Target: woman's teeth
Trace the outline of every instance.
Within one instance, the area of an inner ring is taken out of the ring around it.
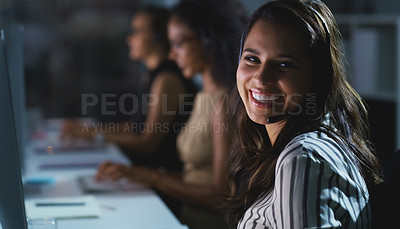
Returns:
[[[275,101],[279,99],[279,96],[269,95],[271,96],[263,95],[258,93],[252,92],[252,97],[256,100],[262,103],[270,103]]]

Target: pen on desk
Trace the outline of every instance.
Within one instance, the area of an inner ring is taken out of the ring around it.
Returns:
[[[86,204],[83,202],[57,202],[51,203],[51,202],[49,203],[36,203],[36,206],[39,207],[46,207],[63,206],[83,206]]]
[[[114,211],[117,209],[115,208],[114,207],[102,204],[99,206],[102,207],[104,209],[111,210],[109,211]]]

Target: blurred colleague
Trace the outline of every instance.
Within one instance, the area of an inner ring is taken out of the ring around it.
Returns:
[[[193,111],[186,125],[182,128],[177,140],[177,147],[185,168],[181,174],[163,173],[157,170],[146,167],[132,167],[111,163],[105,163],[99,167],[97,176],[98,180],[108,179],[115,180],[122,178],[127,178],[134,182],[141,182],[181,202],[182,206],[180,216],[181,221],[192,229],[200,229],[226,228],[224,220],[217,208],[220,203],[220,196],[225,187],[226,173],[226,160],[230,145],[230,139],[228,134],[226,101],[235,81],[235,73],[239,48],[241,30],[246,18],[245,9],[235,0],[184,0],[173,8],[168,25],[168,35],[171,47],[169,55],[171,59],[175,60],[185,77],[190,79],[200,72],[202,80],[201,91],[195,96]]]
[[[115,143],[129,156],[134,164],[161,168],[171,171],[179,171],[183,168],[176,151],[176,137],[182,125],[187,119],[190,114],[195,88],[191,81],[183,77],[179,69],[174,62],[168,59],[169,45],[167,34],[167,23],[169,16],[169,11],[159,7],[149,6],[140,10],[133,16],[130,26],[130,33],[126,39],[129,49],[129,56],[134,61],[141,61],[147,69],[141,81],[140,91],[138,95],[138,104],[133,104],[137,110],[132,118],[132,122],[117,123],[118,126],[107,124],[97,129],[95,125],[86,125],[75,121],[65,122],[62,137],[83,137],[102,140]],[[142,104],[143,100],[148,104]]]

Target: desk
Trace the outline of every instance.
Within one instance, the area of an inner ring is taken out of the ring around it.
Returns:
[[[129,229],[183,229],[188,227],[182,225],[156,193],[150,189],[143,189],[143,190],[113,193],[94,194],[94,195],[102,210],[102,216],[98,218],[64,219],[58,219],[58,229]],[[94,174],[97,168],[93,166],[88,167],[43,169],[40,165],[55,163],[91,162],[102,161],[106,159],[123,163],[129,163],[127,159],[116,146],[109,144],[103,150],[97,151],[87,151],[83,150],[71,152],[64,151],[60,153],[55,152],[51,155],[44,153],[38,153],[35,149],[38,143],[43,144],[43,141],[33,141],[28,145],[25,157],[25,173],[23,177],[24,180],[39,180],[37,179],[51,180],[52,182],[46,185],[37,193],[27,193],[24,199],[30,199],[38,197],[61,197],[85,195],[81,189],[77,180],[78,176]]]

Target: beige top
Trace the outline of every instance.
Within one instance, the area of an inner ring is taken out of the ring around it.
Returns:
[[[217,128],[219,129],[224,127],[212,125],[211,120],[215,112],[219,112],[216,108],[218,102],[225,94],[225,90],[218,91],[220,92],[209,94],[211,93],[201,92],[197,93],[194,102],[194,106],[190,117],[186,124],[183,125],[180,133],[177,138],[177,148],[184,166],[183,175],[183,179],[185,183],[200,184],[212,184],[213,151],[212,132]]]

